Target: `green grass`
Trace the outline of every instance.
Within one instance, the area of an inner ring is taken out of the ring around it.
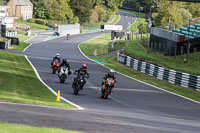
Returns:
[[[53,95],[39,80],[35,74],[32,68],[23,55],[0,51],[0,80],[0,101],[4,101],[22,103],[32,104],[43,105],[59,107],[73,108],[71,107],[73,106],[62,101],[60,102],[56,102],[56,96]]]
[[[25,21],[17,20],[15,20],[16,23],[20,23],[29,25],[31,29],[38,29],[42,30],[46,30],[49,28],[47,26],[34,23],[30,23]]]
[[[20,44],[21,45],[13,45],[13,48],[12,49],[20,51],[23,51],[26,47],[30,45],[29,43],[23,42],[29,39],[34,36],[36,35],[33,33],[29,36],[21,34],[19,34],[16,36],[15,37],[19,38]]]
[[[110,34],[105,34],[92,40],[86,42],[80,45],[81,50],[88,56],[94,56],[95,51],[94,53],[95,49],[96,50],[96,54],[99,55],[106,54],[108,53],[109,43],[111,41],[110,37],[111,39],[110,35],[111,36]]]
[[[189,89],[175,85],[169,83],[161,80],[159,80],[147,75],[140,72],[132,69],[129,67],[119,63],[116,56],[104,56],[106,57],[102,57],[94,58],[100,60],[107,63],[105,66],[109,66],[107,67],[114,69],[116,71],[124,74],[139,80],[150,84],[164,89],[177,94],[190,98],[199,102],[200,102],[200,92],[199,92]]]
[[[82,132],[73,131],[54,128],[38,127],[34,127],[26,125],[18,124],[14,124],[2,122],[0,122],[0,133],[84,133]]]
[[[134,78],[145,82],[156,86],[175,93],[192,99],[200,102],[200,92],[195,91],[186,88],[171,84],[167,82],[154,78],[142,73],[132,69],[129,67],[119,63],[116,56],[107,56],[103,57],[90,57],[93,59],[98,59],[108,64],[105,65],[119,72]],[[180,62],[176,62],[176,60],[156,54],[155,55],[147,54],[144,47],[140,44],[139,47],[139,51],[137,51],[137,45],[136,40],[132,41],[119,41],[115,46],[116,49],[126,48],[126,52],[131,53],[136,56],[139,57],[139,55],[142,57],[147,57],[145,58],[149,60],[152,59],[156,60],[159,58],[161,59],[159,60],[165,63],[169,63],[170,61],[168,60],[173,60],[175,61],[173,62],[177,64],[173,66],[176,67],[181,66]],[[102,42],[102,46],[107,45],[108,45],[109,40],[108,42],[105,41],[104,43],[102,40],[104,40],[106,36],[101,36],[89,41],[84,43],[80,45],[81,50],[88,56],[94,55],[93,54],[94,46],[92,45],[100,39],[101,41]],[[100,42],[98,45],[101,47],[96,47],[98,52],[98,48],[101,49],[102,49]],[[199,67],[194,69],[197,69],[191,71],[195,71],[199,72]],[[196,65],[197,64],[191,66],[193,66],[193,69]],[[105,52],[108,49],[104,49]],[[186,70],[189,68],[185,69],[184,67],[182,68]]]
[[[119,14],[115,14],[115,18],[114,19],[111,23],[112,24],[114,24],[118,22],[120,18],[120,15]]]
[[[136,15],[137,17],[137,19],[135,23],[133,25],[132,23],[131,30],[132,31],[137,31],[138,29],[136,28],[140,25],[139,24],[145,23],[143,24],[147,24],[146,19],[146,14],[144,13],[140,13],[140,18],[139,16],[139,12],[133,11],[128,10],[120,9],[120,11],[123,11],[131,13]]]
[[[184,62],[184,58],[187,56],[185,54],[184,57],[180,56],[174,57],[165,56],[161,54],[152,52],[148,54],[146,48],[143,47],[143,44],[142,46],[140,41],[139,44],[139,52],[137,49],[137,40],[132,40],[134,41],[120,41],[115,44],[115,45],[117,49],[124,48],[127,55],[133,56],[147,61],[152,62],[155,64],[157,64],[164,67],[175,70],[192,74],[196,75],[200,75],[200,61],[195,61],[195,57],[194,59],[195,54],[190,54],[189,58],[189,62],[187,63]],[[196,55],[199,55],[199,59],[200,57],[200,52],[197,52]]]

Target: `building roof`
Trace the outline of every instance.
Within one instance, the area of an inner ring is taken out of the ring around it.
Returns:
[[[31,0],[18,0],[19,4],[22,5],[34,5],[29,1]]]

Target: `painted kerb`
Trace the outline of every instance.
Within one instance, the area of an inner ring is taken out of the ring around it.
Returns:
[[[149,75],[158,79],[166,81],[170,83],[178,85],[183,87],[188,88],[195,90],[200,90],[200,76],[193,75],[186,73],[181,72],[173,70],[172,70],[154,65],[149,63],[138,60],[123,54],[121,54],[118,52],[117,58],[118,62],[119,62],[136,70]]]

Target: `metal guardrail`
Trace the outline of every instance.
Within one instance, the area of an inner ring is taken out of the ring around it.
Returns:
[[[141,61],[125,55],[118,52],[117,58],[118,62],[125,64],[125,65],[130,67],[136,70],[149,75],[158,79],[166,81],[170,83],[178,85],[183,87],[188,88],[195,90],[200,90],[200,76],[193,75],[186,73],[181,72],[169,69],[157,66],[156,65]]]

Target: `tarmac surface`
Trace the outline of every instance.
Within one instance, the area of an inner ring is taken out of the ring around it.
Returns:
[[[78,45],[83,42],[103,34],[102,32],[95,32],[97,33],[80,34],[71,36],[69,41],[65,37],[43,42],[32,44],[24,53],[35,67],[43,81],[55,91],[61,90],[61,96],[82,107],[86,110],[76,110],[55,108],[18,104],[4,103],[0,103],[0,121],[25,124],[42,127],[53,127],[86,132],[91,133],[171,133],[199,133],[200,129],[200,104],[172,94],[157,88],[127,77],[120,74],[116,73],[117,81],[117,85],[112,95],[106,100],[100,98],[100,92],[99,90],[101,86],[102,78],[109,70],[109,69],[94,62],[89,60],[84,56],[81,53],[78,48]],[[76,97],[73,93],[73,90],[71,86],[74,75],[70,75],[65,84],[60,84],[57,75],[51,74],[50,63],[53,57],[56,53],[60,53],[62,58],[67,58],[72,70],[80,68],[83,63],[87,64],[90,76],[83,90]],[[118,24],[123,24],[127,29],[128,23],[136,19],[136,17],[128,13],[118,12],[121,14],[121,18]],[[42,40],[38,36],[36,41],[32,39],[33,43]]]

